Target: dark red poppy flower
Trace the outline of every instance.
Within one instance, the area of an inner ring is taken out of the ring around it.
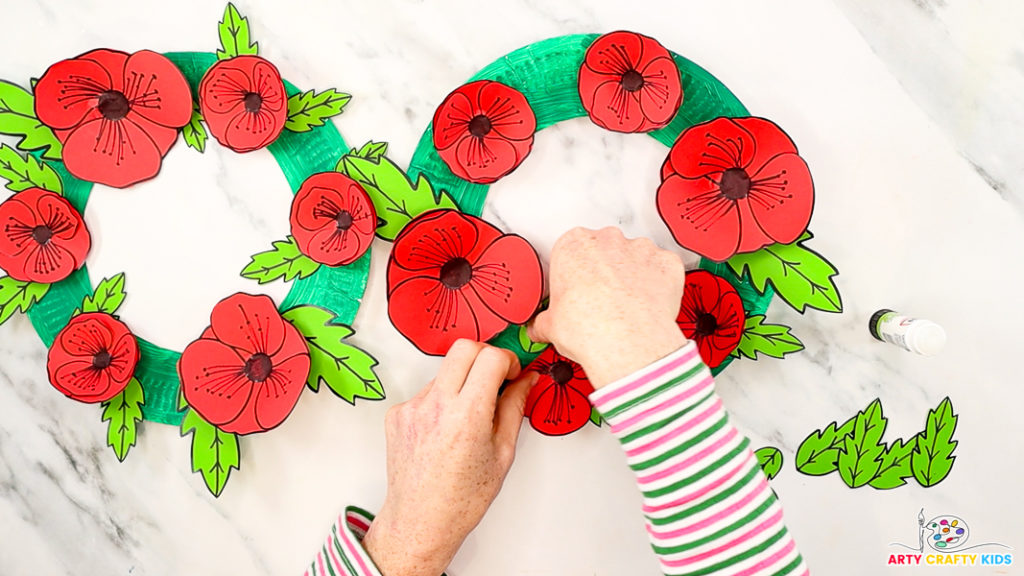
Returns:
[[[663,181],[657,192],[658,211],[680,245],[712,260],[723,261],[738,253],[752,252],[772,243],[792,243],[806,230],[813,210],[814,188],[809,169],[789,137],[775,124],[765,119],[751,118],[720,118],[692,127],[683,133],[673,146],[663,169]]]
[[[178,369],[185,401],[205,420],[227,432],[242,434],[266,431],[280,425],[294,408],[306,383],[310,367],[310,357],[304,337],[295,326],[283,319],[269,296],[237,293],[216,304],[211,315],[211,325],[200,338],[186,347],[178,363]]]
[[[91,237],[81,216],[67,200],[56,193],[36,188],[30,188],[15,194],[0,204],[0,268],[15,280],[50,284],[65,279],[73,272],[82,266],[91,246]]]
[[[702,360],[711,368],[719,366],[737,346],[742,336],[745,320],[745,313],[742,300],[737,291],[727,280],[705,270],[696,270],[687,272],[680,312],[677,318],[677,323],[687,338],[696,342]]]
[[[282,131],[287,118],[287,95],[279,72],[273,64],[257,56],[243,55],[216,62],[205,74],[200,84],[199,100],[201,111],[215,139],[223,145],[237,152],[246,152],[265,147],[274,141]]]
[[[679,70],[670,52],[654,39],[634,32],[620,31],[603,35],[594,41],[588,49],[579,72],[579,92],[582,103],[593,122],[606,129],[621,132],[646,132],[664,127],[674,117],[682,102],[683,94]]]
[[[492,183],[514,170],[530,152],[536,127],[536,118],[525,97],[522,93],[502,83],[481,79],[462,86],[451,93],[436,110],[433,120],[433,142],[441,158],[457,176],[472,182],[484,184]]]
[[[80,179],[120,188],[154,177],[159,171],[163,157],[177,139],[178,130],[189,122],[192,109],[191,93],[186,79],[170,60],[160,54],[145,50],[130,55],[124,52],[100,49],[54,64],[43,74],[35,88],[35,111],[40,121],[53,130],[63,146],[62,159],[69,172]]]
[[[340,266],[352,263],[367,251],[375,233],[377,222],[376,212],[369,197],[361,186],[346,175],[336,172],[325,172],[312,175],[303,182],[292,203],[290,216],[291,232],[297,243],[301,252],[316,262],[330,266]]]
[[[389,317],[397,329],[424,353],[442,356],[458,338],[487,341],[511,323],[520,324],[527,322],[536,310],[541,300],[543,285],[542,271],[538,256],[530,244],[518,235],[504,233],[481,219],[452,210],[435,210],[420,216],[405,227],[395,240],[387,271]]]
[[[592,411],[589,396],[594,390],[581,366],[568,358],[559,354],[552,346],[548,346],[525,370],[539,373],[539,378],[527,397],[524,412],[534,429],[546,435],[557,436],[568,434],[580,429],[589,421]]]
[[[109,314],[98,312],[89,312],[74,316],[58,334],[48,354],[47,367],[50,383],[60,392],[73,399],[87,403],[107,401],[121,392],[130,382],[139,358],[139,349],[136,339],[126,326]]]

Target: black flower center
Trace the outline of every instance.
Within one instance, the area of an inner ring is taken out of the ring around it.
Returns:
[[[453,289],[457,289],[467,284],[470,280],[472,276],[472,266],[465,258],[455,258],[444,264],[441,270],[440,277],[441,282],[447,287]]]
[[[492,124],[489,118],[484,115],[477,115],[469,121],[469,131],[471,135],[478,138],[482,138],[490,132],[492,128]]]
[[[254,354],[246,363],[243,370],[246,377],[252,381],[257,383],[265,381],[270,375],[273,367],[271,359],[267,354],[261,353]]]
[[[111,364],[112,360],[111,354],[108,351],[104,350],[94,355],[92,362],[92,366],[97,369],[105,369]]]
[[[352,226],[353,222],[353,218],[350,212],[343,210],[335,217],[337,229],[343,231],[348,230]]]
[[[262,106],[262,102],[263,100],[259,93],[251,92],[245,94],[243,99],[246,112],[253,113],[259,112]]]
[[[631,69],[622,74],[621,81],[621,85],[626,91],[635,92],[641,89],[644,85],[644,80],[642,75],[638,71]]]
[[[745,198],[748,196],[751,184],[751,180],[746,171],[740,168],[731,168],[724,171],[720,183],[720,188],[723,195],[730,200],[737,200]]]
[[[49,242],[53,234],[51,229],[43,224],[35,227],[32,231],[32,237],[38,244],[43,245]]]
[[[551,378],[559,385],[565,385],[573,378],[573,368],[571,364],[565,361],[560,360],[551,364],[551,365],[548,371]]]
[[[714,333],[718,326],[718,322],[715,316],[712,314],[704,312],[699,315],[696,322],[696,335],[701,336],[708,336]]]
[[[128,100],[122,92],[112,90],[101,93],[98,98],[97,108],[101,114],[105,119],[114,121],[119,120],[125,117],[130,109],[130,105]]]

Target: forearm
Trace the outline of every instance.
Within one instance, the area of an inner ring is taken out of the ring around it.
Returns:
[[[360,543],[372,519],[371,515],[358,508],[350,507],[338,518],[309,568],[305,571],[304,576],[382,576]]]

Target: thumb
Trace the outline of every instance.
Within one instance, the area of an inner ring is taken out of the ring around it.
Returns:
[[[536,316],[527,326],[527,334],[531,340],[535,342],[546,343],[550,343],[551,316],[549,311],[543,311]]]
[[[495,435],[501,443],[514,448],[517,442],[519,433],[524,416],[525,403],[530,390],[536,382],[539,376],[536,372],[524,372],[519,377],[506,387],[498,401],[496,412],[496,418]]]

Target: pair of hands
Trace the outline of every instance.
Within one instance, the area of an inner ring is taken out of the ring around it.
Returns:
[[[384,504],[362,544],[385,576],[437,576],[443,572],[471,530],[475,528],[498,493],[512,463],[527,395],[537,376],[522,371],[513,353],[464,339],[455,343],[442,363],[438,375],[413,398],[390,409],[386,417],[388,488]],[[553,343],[561,353],[581,363],[595,389],[602,387],[641,368],[681,347],[686,340],[674,322],[682,296],[685,272],[680,257],[658,248],[647,238],[628,240],[614,227],[596,231],[577,228],[562,236],[553,249],[550,266],[550,306],[528,327],[532,340]],[[504,380],[514,380],[499,397],[499,389]]]

